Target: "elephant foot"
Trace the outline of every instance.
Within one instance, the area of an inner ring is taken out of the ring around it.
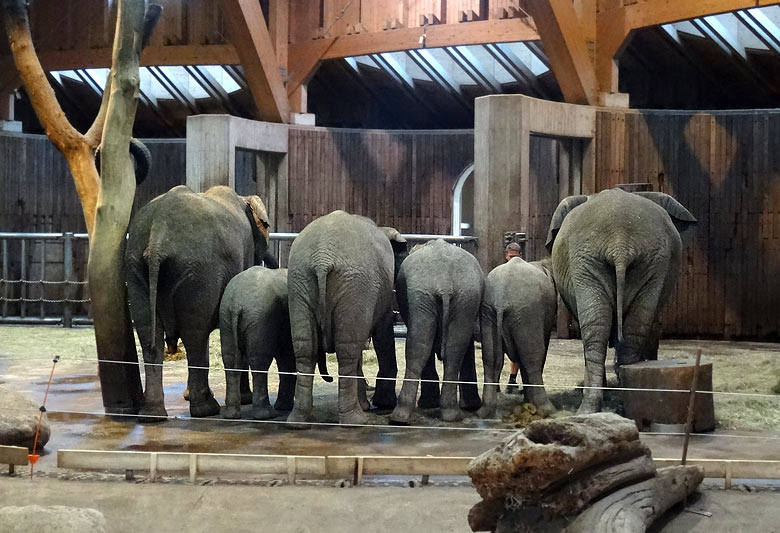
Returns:
[[[496,410],[495,406],[490,406],[482,405],[477,411],[477,415],[482,419],[490,419],[495,418]]]
[[[218,402],[211,395],[207,398],[198,402],[190,401],[190,413],[192,417],[207,417],[219,414],[220,412],[220,407]]]
[[[577,415],[583,415],[596,413],[600,411],[600,402],[589,402],[584,399],[577,411]]]
[[[549,417],[554,414],[557,410],[553,404],[548,400],[546,401],[537,403],[533,402],[537,409],[537,413],[544,418]]]
[[[239,406],[230,405],[226,405],[221,409],[221,414],[222,418],[229,419],[239,419],[241,416],[241,411]]]
[[[248,405],[252,404],[253,395],[251,391],[247,392],[242,392],[241,395],[240,399],[241,405]]]
[[[365,411],[369,411],[371,409],[371,405],[367,399],[366,397],[360,396],[358,400],[361,409],[365,412]]]
[[[267,420],[275,418],[277,414],[273,408],[269,405],[263,405],[265,406],[254,407],[251,411],[251,417],[256,420]]]
[[[452,408],[446,408],[442,409],[441,414],[441,418],[443,421],[452,422],[461,421],[465,416],[463,412],[459,407],[454,407]]]
[[[156,423],[165,421],[169,417],[163,404],[148,404],[143,406],[138,414],[139,421],[146,423]]]
[[[395,408],[397,404],[397,396],[394,387],[394,382],[388,382],[378,380],[377,381],[376,389],[371,401],[375,408],[379,410],[385,410],[389,411]]]
[[[418,400],[417,404],[419,408],[424,409],[432,409],[440,407],[440,395],[421,395]]]
[[[297,408],[293,408],[293,410],[289,413],[287,418],[288,426],[292,429],[308,429],[312,426],[306,422],[310,422],[310,413],[305,412]]]
[[[360,409],[356,409],[343,413],[339,413],[339,423],[343,425],[366,425],[368,422],[368,418],[364,412]]]
[[[393,411],[390,416],[389,420],[391,424],[404,426],[409,425],[409,421],[411,414],[412,409],[405,408],[398,405]]]
[[[281,411],[288,412],[292,410],[294,406],[294,403],[293,399],[288,399],[278,398],[274,404],[274,409],[277,411]]]
[[[476,400],[472,399],[461,399],[459,403],[460,409],[465,411],[472,412],[476,411],[481,408],[482,402],[477,398]]]

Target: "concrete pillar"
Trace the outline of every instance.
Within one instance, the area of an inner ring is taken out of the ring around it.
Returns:
[[[14,120],[14,116],[15,96],[13,91],[0,93],[0,131],[18,132],[22,132],[22,122]]]
[[[477,257],[486,273],[503,261],[503,231],[510,230],[526,231],[528,212],[529,157],[530,133],[525,123],[523,110],[526,106],[526,100],[510,95],[478,97],[475,101],[475,155],[474,184],[475,191],[474,212],[475,233],[479,239]]]
[[[196,115],[187,118],[186,165],[186,185],[196,192],[202,192],[213,186],[222,185],[235,189],[235,150],[239,148],[257,152],[257,189],[269,212],[272,232],[289,232],[288,193],[288,140],[289,132],[288,125],[249,120],[227,115]]]

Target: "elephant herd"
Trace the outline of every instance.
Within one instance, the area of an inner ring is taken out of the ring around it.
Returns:
[[[143,207],[131,222],[126,251],[130,308],[143,353],[146,378],[142,418],[162,421],[167,415],[163,401],[162,368],[164,343],[184,342],[189,366],[188,386],[191,416],[241,417],[241,404],[250,404],[253,419],[275,418],[279,411],[289,411],[286,421],[303,426],[312,420],[314,367],[327,382],[326,352],[335,352],[338,364],[338,411],[341,424],[365,424],[371,403],[379,411],[390,412],[390,423],[408,424],[415,407],[440,407],[443,421],[461,420],[464,408],[486,418],[495,416],[499,378],[505,353],[519,365],[527,399],[546,415],[556,410],[544,391],[542,374],[559,295],[580,324],[585,357],[585,391],[579,412],[599,411],[607,346],[615,346],[618,365],[657,357],[658,315],[672,288],[680,260],[680,232],[697,221],[680,203],[664,193],[628,193],[616,188],[590,196],[564,198],[552,217],[546,246],[552,257],[532,264],[515,257],[486,275],[473,255],[440,239],[411,248],[396,229],[378,226],[368,218],[337,211],[314,220],[302,230],[290,249],[289,269],[280,269],[268,251],[269,217],[259,196],[239,197],[232,189],[217,186],[201,194],[179,185]],[[208,336],[219,326],[226,377],[225,407],[221,409],[208,385]],[[397,368],[393,330],[393,289],[407,329],[405,379],[396,397]],[[363,351],[369,338],[373,341],[379,368],[370,404],[362,368]],[[475,323],[481,328],[485,384],[481,399],[477,393],[474,342]],[[274,358],[281,375],[275,405],[271,406],[266,374]],[[444,369],[440,394],[435,361],[437,355]]]

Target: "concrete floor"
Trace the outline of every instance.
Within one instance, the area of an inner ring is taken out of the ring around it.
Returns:
[[[438,428],[400,428],[386,425],[386,417],[371,415],[373,427],[349,428],[322,426],[304,431],[291,430],[280,424],[188,419],[188,405],[182,398],[186,377],[185,362],[175,363],[165,371],[166,404],[172,419],[160,424],[140,424],[133,418],[118,420],[102,417],[102,404],[94,360],[86,347],[84,353],[66,357],[58,364],[47,404],[53,435],[35,469],[43,475],[32,482],[23,477],[9,478],[0,474],[0,505],[22,505],[28,503],[92,506],[105,514],[111,531],[139,531],[151,515],[155,519],[154,531],[195,531],[203,529],[289,531],[469,531],[465,516],[478,497],[465,477],[453,486],[432,486],[413,489],[396,486],[363,487],[343,489],[321,486],[269,487],[257,480],[242,486],[227,485],[238,481],[237,476],[224,476],[217,485],[191,486],[184,483],[137,484],[115,481],[84,481],[101,478],[92,474],[64,473],[56,468],[56,449],[134,450],[266,454],[339,455],[343,454],[473,456],[485,451],[510,434],[500,420],[488,421],[470,418],[459,425],[464,428],[479,428],[479,431]],[[674,513],[674,518],[661,524],[664,531],[776,531],[780,522],[780,492],[743,493],[736,491],[705,490],[695,506],[715,513],[712,519],[689,513]],[[780,459],[777,430],[736,431],[719,429],[713,436],[692,437],[688,458]],[[42,398],[48,377],[52,347],[44,346],[34,337],[22,345],[37,347],[39,351],[26,353],[0,346],[0,382],[33,398]],[[336,422],[335,385],[316,380],[317,420]],[[681,456],[682,438],[645,434],[642,438],[651,447],[654,457],[672,458]],[[418,412],[417,422],[424,425],[436,425],[436,420]],[[222,404],[224,392],[219,379],[214,380],[215,393]],[[575,353],[577,340],[563,346]],[[219,480],[198,479],[198,483],[211,483]],[[31,335],[46,333],[37,328]]]
[[[202,486],[149,484],[129,484],[125,482],[69,481],[46,479],[7,478],[0,475],[0,505],[64,505],[95,508],[105,515],[109,532],[153,531],[158,532],[205,531],[356,532],[468,532],[467,511],[480,499],[474,489],[467,487],[431,487],[413,488],[391,487],[360,487],[344,488],[293,486],[268,487],[213,485]],[[653,530],[668,532],[780,532],[780,492],[745,493],[736,491],[705,490],[689,502],[689,509],[701,509],[714,513],[711,518],[675,509],[660,521]]]

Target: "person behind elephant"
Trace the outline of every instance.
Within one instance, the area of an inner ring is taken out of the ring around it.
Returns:
[[[492,270],[487,276],[480,314],[481,323],[484,373],[483,405],[477,414],[485,419],[495,415],[499,380],[505,352],[521,372],[526,402],[533,403],[542,417],[554,413],[555,408],[548,398],[544,388],[542,375],[547,353],[551,331],[555,322],[557,307],[557,295],[550,268],[549,259],[528,263],[518,256],[513,256],[505,263]]]
[[[693,215],[671,196],[657,192],[643,192],[629,193],[620,189],[610,189],[591,196],[574,196],[563,199],[553,214],[546,245],[552,256],[552,268],[555,284],[567,308],[579,321],[585,357],[585,389],[578,413],[590,413],[600,410],[607,346],[615,345],[617,366],[657,358],[659,331],[658,322],[659,314],[673,287],[680,267],[681,243],[680,232],[697,223]]]
[[[337,352],[339,383],[338,403],[339,422],[343,424],[364,424],[368,419],[363,411],[370,407],[365,394],[365,382],[362,376],[362,353],[368,338],[372,338],[379,365],[379,370],[372,402],[377,409],[392,409],[396,403],[395,382],[397,370],[393,329],[392,294],[395,272],[407,253],[407,243],[395,228],[379,228],[370,219],[338,210],[316,219],[303,229],[292,245],[289,258],[288,289],[290,321],[297,370],[300,374],[296,384],[293,410],[288,417],[289,422],[302,423],[309,421],[312,410],[312,375],[316,358],[321,351]]]
[[[247,365],[252,371],[252,417],[261,420],[273,418],[277,411],[288,411],[292,410],[295,384],[295,365],[288,308],[287,269],[272,270],[261,266],[254,266],[235,276],[227,285],[220,304],[219,324],[222,354],[226,378],[225,407],[221,414],[226,418],[237,418],[241,416],[240,378],[246,371]],[[276,401],[272,409],[268,394],[268,371],[274,357],[279,371],[279,387]],[[325,368],[325,354],[321,353],[319,358],[320,370],[325,381],[332,381]]]
[[[514,394],[519,393],[519,388],[516,379],[517,379],[518,367],[517,363],[510,358],[510,373],[506,390],[506,394]],[[522,258],[522,250],[519,244],[514,242],[511,242],[506,246],[504,255],[506,263],[513,257],[518,257]]]
[[[189,369],[188,385],[191,415],[199,417],[217,414],[220,409],[208,386],[208,336],[218,325],[220,299],[228,282],[238,273],[265,260],[273,264],[275,260],[268,253],[269,219],[262,200],[257,196],[239,197],[231,188],[219,186],[197,194],[185,186],[178,186],[157,197],[139,210],[130,223],[126,252],[128,294],[131,313],[142,349],[145,366],[146,383],[143,408],[140,413],[144,420],[152,421],[166,418],[162,382],[162,370],[164,338],[181,339],[186,350]]]
[[[397,405],[390,418],[391,423],[406,424],[414,410],[418,384],[425,366],[434,364],[432,353],[437,351],[444,365],[440,402],[442,420],[455,421],[464,418],[458,403],[456,385],[463,368],[473,367],[473,327],[477,318],[482,297],[484,278],[481,268],[475,257],[463,249],[439,239],[427,243],[411,253],[401,266],[396,285],[396,293],[400,311],[408,328],[405,351],[406,372]],[[468,353],[471,358],[471,363],[464,361]]]

